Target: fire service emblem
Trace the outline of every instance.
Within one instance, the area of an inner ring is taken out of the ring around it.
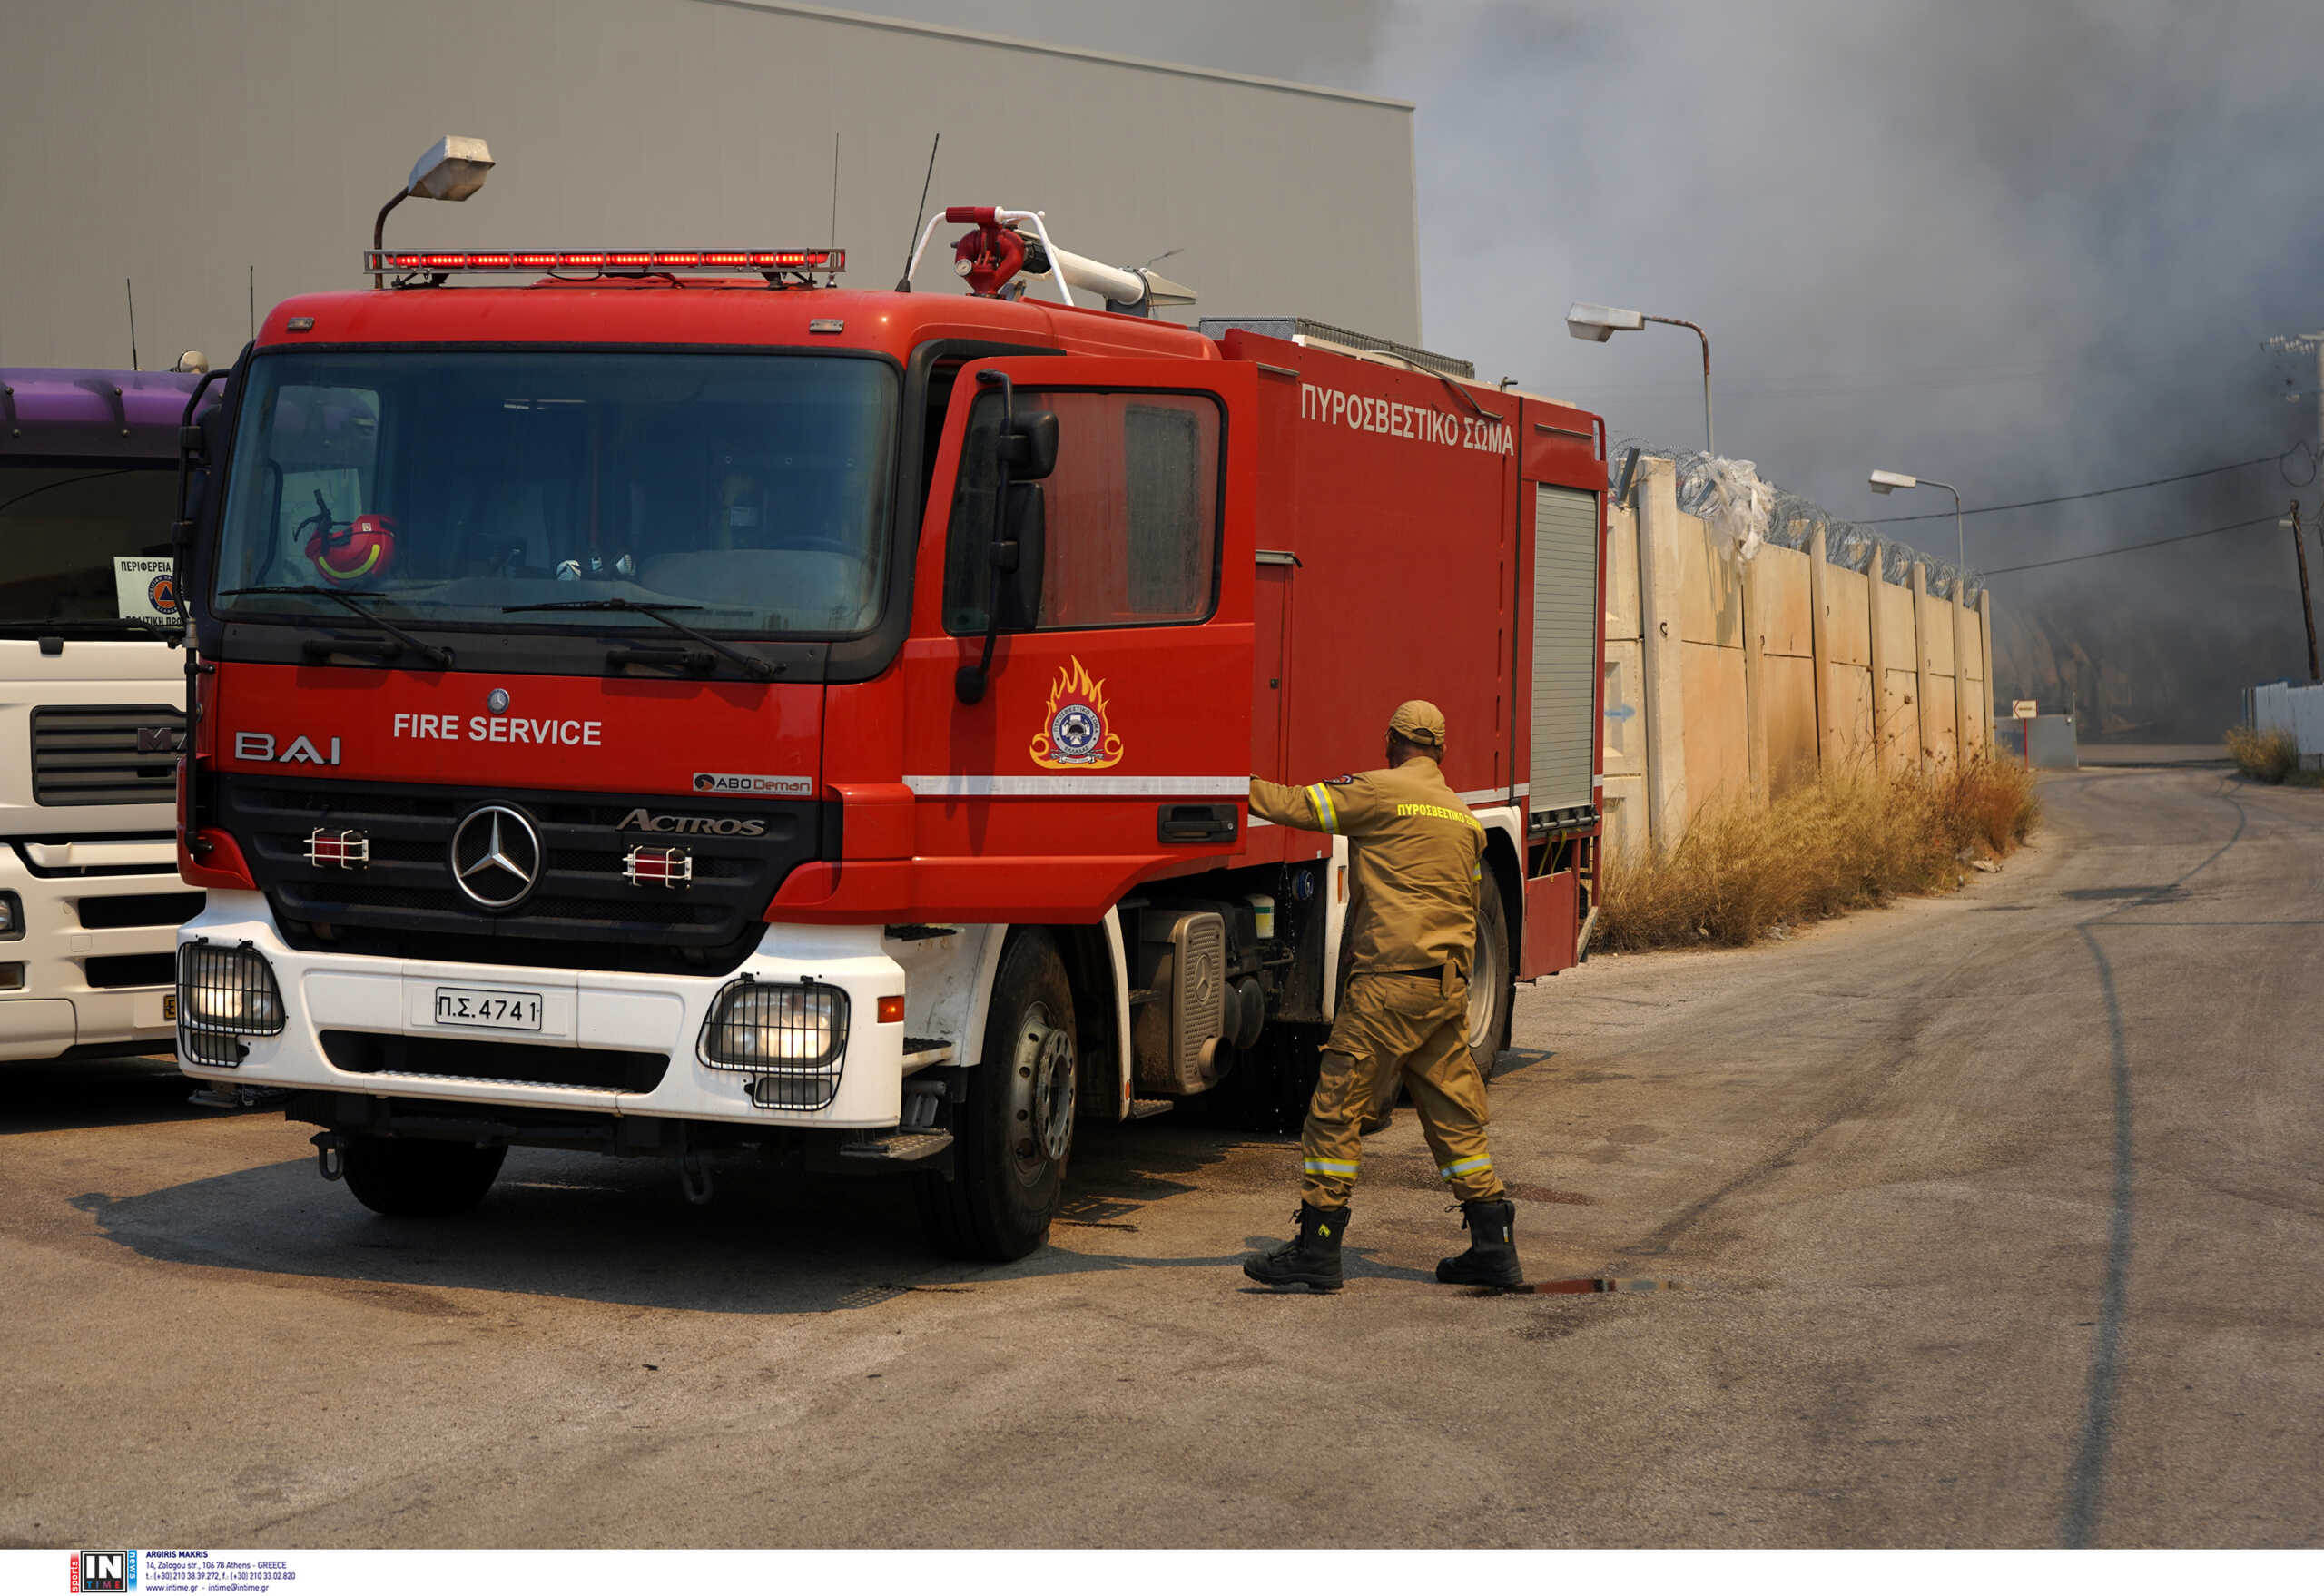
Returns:
[[[1102,769],[1118,764],[1123,756],[1123,740],[1107,729],[1104,682],[1093,679],[1077,657],[1059,671],[1049,693],[1044,730],[1036,734],[1029,744],[1030,756],[1039,766],[1059,770]]]

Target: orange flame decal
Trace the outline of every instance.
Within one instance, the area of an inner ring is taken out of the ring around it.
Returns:
[[[1088,770],[1107,768],[1120,762],[1124,752],[1123,741],[1108,728],[1104,681],[1094,678],[1076,657],[1059,670],[1050,690],[1043,727],[1031,740],[1029,751],[1035,764],[1053,770]]]

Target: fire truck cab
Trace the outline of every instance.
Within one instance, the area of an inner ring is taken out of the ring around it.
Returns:
[[[812,1168],[911,1177],[931,1241],[953,1255],[1003,1260],[1039,1246],[1056,1208],[1078,1122],[1134,1119],[1215,1089],[1297,1100],[1336,995],[1347,840],[1252,822],[1249,777],[1308,781],[1375,764],[1392,705],[1428,696],[1451,721],[1447,773],[1492,836],[1471,1029],[1487,1064],[1505,1040],[1512,984],[1578,959],[1594,882],[1604,447],[1594,417],[1476,383],[1461,362],[1295,320],[1175,325],[1141,313],[1184,291],[1057,251],[1031,212],[952,210],[970,295],[838,289],[836,251],[376,252],[389,286],[278,305],[195,429],[182,537],[196,708],[181,802],[181,870],[208,905],[181,933],[178,1047],[186,1073],[315,1124],[321,1167],[383,1213],[447,1213],[479,1200],[512,1144],[675,1156],[691,1195],[707,1196],[712,1154],[748,1148]],[[1109,300],[1106,310],[1069,303],[1074,281]]]

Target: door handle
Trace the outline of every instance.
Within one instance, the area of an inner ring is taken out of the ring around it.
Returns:
[[[1229,803],[1167,803],[1157,806],[1157,840],[1164,843],[1227,842],[1236,840],[1237,821],[1236,805]]]

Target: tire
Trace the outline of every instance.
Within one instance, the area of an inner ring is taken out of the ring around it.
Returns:
[[[1472,1055],[1483,1079],[1491,1082],[1501,1053],[1508,1046],[1514,995],[1513,967],[1505,907],[1502,893],[1488,864],[1485,881],[1490,889],[1482,895],[1471,983],[1468,1028]]]
[[[480,1203],[498,1174],[506,1157],[506,1146],[481,1148],[464,1143],[350,1134],[344,1139],[343,1181],[358,1200],[376,1213],[390,1217],[442,1217],[466,1212]]]
[[[1014,932],[999,965],[980,1062],[966,1072],[967,1098],[955,1110],[953,1179],[930,1175],[916,1177],[915,1194],[924,1234],[931,1247],[949,1256],[982,1262],[1011,1262],[1041,1247],[1061,1203],[1077,1103],[1078,1043],[1069,981],[1055,942],[1045,931]]]

